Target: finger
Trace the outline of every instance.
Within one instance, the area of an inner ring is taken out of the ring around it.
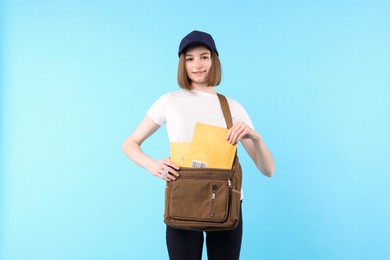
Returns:
[[[158,178],[159,176],[162,180],[166,180],[167,182],[167,177],[164,175],[167,173],[163,172],[161,173],[159,173]]]
[[[235,135],[234,143],[237,143],[247,135],[248,131],[248,129],[244,127],[243,129],[240,129],[239,133],[238,131],[236,137]]]
[[[178,170],[181,168],[179,166],[170,161],[169,160],[167,164],[170,168]]]
[[[160,178],[164,180],[170,182],[168,181],[172,181],[171,177],[170,179],[170,174],[166,171],[163,170],[160,174],[160,176],[159,174]]]
[[[232,145],[233,144],[237,143],[239,137],[244,130],[243,128],[242,130],[242,126],[240,126],[235,130],[237,131],[233,132],[231,137],[229,141]]]
[[[170,167],[171,168],[178,170],[180,169],[180,166],[177,165],[173,163],[173,162],[166,158],[165,158],[162,160],[163,164],[164,164]]]
[[[175,170],[175,169],[178,170],[180,169],[180,167],[170,161],[171,160],[166,159],[165,161],[164,159],[164,163],[163,168],[168,170],[168,172],[176,176],[177,177],[179,177],[180,174],[176,171]]]
[[[174,170],[168,166],[165,166],[162,170],[162,175],[165,179],[176,180],[177,177],[179,177],[179,173],[178,173]]]
[[[226,140],[227,139],[230,143],[232,139],[233,138],[235,133],[236,133],[238,127],[236,126],[238,125],[234,125],[234,126],[230,128],[228,132]]]
[[[237,142],[244,138],[247,133],[247,131],[245,130],[237,137],[236,142]]]
[[[168,174],[176,177],[179,177],[180,175],[178,172],[172,169],[170,169]]]
[[[174,175],[175,177],[179,177],[180,174],[176,171],[170,166],[166,165],[164,169],[164,172],[168,174],[169,175]]]
[[[226,139],[227,140],[229,141],[230,140],[234,127],[233,129],[234,126],[230,128],[227,134]]]
[[[170,173],[167,174],[166,177],[169,181],[173,181],[177,179],[177,177],[170,172]]]
[[[246,125],[244,123],[240,122],[231,127],[230,130],[228,134],[229,134],[230,139],[231,139],[237,136],[237,132],[239,132],[243,130],[244,130]]]
[[[231,144],[233,143],[234,137],[236,133],[236,130],[235,129],[231,131],[228,137],[227,141]]]

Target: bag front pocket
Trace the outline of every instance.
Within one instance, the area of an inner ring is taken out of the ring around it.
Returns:
[[[215,222],[221,222],[225,221],[228,215],[229,207],[230,188],[229,185],[228,180],[216,180],[194,179],[179,179],[169,183],[170,188],[169,197],[169,216],[175,219],[182,220],[191,220]]]

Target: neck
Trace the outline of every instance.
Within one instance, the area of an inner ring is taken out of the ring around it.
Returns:
[[[192,84],[193,89],[196,90],[209,93],[216,94],[216,91],[214,87],[213,86],[201,85],[196,84]]]

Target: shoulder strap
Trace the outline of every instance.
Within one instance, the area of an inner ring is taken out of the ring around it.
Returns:
[[[225,96],[221,94],[217,93],[219,100],[223,113],[227,127],[229,130],[233,125],[233,123],[230,108],[228,104],[228,102]],[[237,154],[237,150],[236,149],[235,157],[232,168],[233,170],[235,169],[237,164],[239,165],[238,160]],[[241,172],[238,178],[241,179]],[[240,184],[240,188],[241,186],[241,181]]]
[[[217,93],[217,95],[219,99],[220,104],[222,109],[226,124],[228,129],[230,129],[233,125],[231,114],[227,99],[226,98],[224,95]]]

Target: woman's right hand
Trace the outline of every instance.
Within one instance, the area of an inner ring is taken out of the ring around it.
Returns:
[[[179,177],[179,173],[175,170],[180,170],[180,167],[176,165],[168,159],[167,158],[163,158],[163,159],[156,161],[155,162],[152,166],[152,167],[149,171],[156,177],[158,177],[166,181],[171,181],[176,180],[177,177]]]
[[[162,179],[166,181],[170,181],[175,180],[179,175],[176,170],[179,170],[179,166],[176,165],[166,158],[157,161],[152,158],[144,153],[141,149],[141,143],[145,140],[157,130],[160,126],[152,120],[149,116],[145,116],[144,120],[143,120],[131,135],[127,138],[122,147],[123,150],[128,157],[133,161],[142,167],[146,169],[153,175]]]

